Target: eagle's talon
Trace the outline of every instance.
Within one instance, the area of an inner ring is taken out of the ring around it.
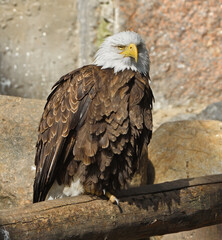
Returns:
[[[106,190],[105,189],[101,190],[103,191],[103,195],[106,196]]]
[[[119,204],[119,200],[113,195],[111,195],[109,199],[114,205],[115,202],[118,206]]]
[[[109,192],[104,189],[103,190],[103,194],[108,198],[111,203],[116,204],[119,206],[120,206],[118,198],[117,198]]]

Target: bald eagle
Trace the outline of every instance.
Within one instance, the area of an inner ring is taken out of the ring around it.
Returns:
[[[37,150],[35,158],[36,172],[34,184],[33,202],[43,201],[47,199],[54,199],[69,196],[74,196],[85,193],[100,196],[107,192],[114,194],[116,190],[126,188],[133,175],[137,169],[143,145],[149,143],[152,133],[152,109],[153,95],[149,83],[149,56],[144,41],[136,32],[125,31],[106,38],[96,54],[94,63],[75,70],[65,75],[54,85],[46,103],[39,127],[39,133],[36,146]]]

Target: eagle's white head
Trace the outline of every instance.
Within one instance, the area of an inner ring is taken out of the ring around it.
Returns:
[[[148,51],[144,42],[140,35],[134,32],[130,31],[124,31],[126,32],[121,32],[111,36],[105,39],[105,40],[100,47],[96,54],[94,64],[98,66],[102,66],[102,69],[113,68],[115,73],[129,69],[145,74],[149,73],[149,68],[150,64]]]

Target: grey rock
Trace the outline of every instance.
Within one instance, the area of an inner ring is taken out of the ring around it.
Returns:
[[[206,107],[201,113],[196,115],[196,118],[199,119],[206,119],[222,121],[222,101],[214,103],[213,103]]]
[[[199,113],[193,112],[179,112],[174,115],[173,114],[169,120],[169,122],[175,121],[188,120],[215,120],[222,121],[222,101],[214,103],[213,103],[209,105]]]

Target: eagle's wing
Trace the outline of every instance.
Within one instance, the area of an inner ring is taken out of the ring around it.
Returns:
[[[53,90],[49,96],[46,103],[39,127],[39,134],[37,144],[37,150],[35,158],[36,170],[36,174],[34,186],[33,202],[43,201],[44,200],[56,177],[56,171],[66,163],[75,141],[75,132],[83,123],[90,103],[95,95],[96,67],[90,65],[74,71],[64,76],[54,85]],[[72,130],[73,134],[69,134]]]

